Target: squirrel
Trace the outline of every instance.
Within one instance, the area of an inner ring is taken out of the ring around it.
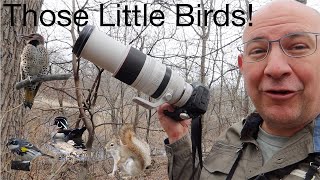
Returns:
[[[121,128],[118,137],[113,135],[113,138],[107,143],[105,147],[106,151],[110,153],[114,160],[113,169],[109,176],[113,176],[119,167],[120,171],[126,176],[136,176],[141,173],[151,165],[151,161],[150,150],[149,144],[142,140],[139,140],[134,132],[132,124],[124,124]]]

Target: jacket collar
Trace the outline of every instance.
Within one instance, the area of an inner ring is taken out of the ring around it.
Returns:
[[[256,112],[252,112],[247,118],[243,120],[243,129],[241,130],[241,134],[240,139],[249,139],[253,138],[256,139],[258,134],[260,124],[264,121],[263,120],[260,115]]]
[[[241,134],[240,139],[244,141],[250,141],[257,138],[259,127],[263,121],[263,120],[260,115],[256,112],[252,112],[247,118],[243,120],[243,127],[241,131]],[[316,152],[320,153],[320,113],[311,124],[306,126],[311,126],[312,129],[313,127],[313,138],[312,136],[313,142],[313,146],[314,152]]]

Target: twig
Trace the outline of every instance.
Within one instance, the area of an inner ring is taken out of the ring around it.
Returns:
[[[56,172],[52,174],[49,178],[49,180],[52,180],[55,176],[59,174],[63,166],[66,165],[67,161],[66,161],[62,163],[60,167],[56,170]]]
[[[59,80],[66,80],[70,78],[72,74],[52,74],[54,75],[49,75],[41,76],[30,79],[25,79],[17,83],[16,84],[15,86],[17,90],[18,90],[29,85],[33,83],[40,82],[48,81]]]
[[[0,117],[1,117],[0,122],[2,125],[2,120],[6,117],[5,114],[18,108],[24,104],[22,103],[19,104],[19,105],[13,108],[3,112],[1,112],[2,115]]]

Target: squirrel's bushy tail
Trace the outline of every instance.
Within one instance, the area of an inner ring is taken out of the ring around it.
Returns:
[[[121,141],[127,148],[131,150],[131,152],[135,154],[137,157],[137,159],[141,160],[141,166],[144,168],[150,165],[151,161],[150,153],[150,149],[149,145],[145,142],[137,138],[133,128],[133,125],[131,124],[125,124],[121,127],[120,132],[120,137]]]
[[[135,133],[133,127],[133,125],[131,124],[125,124],[121,127],[120,132],[120,139],[123,144],[123,145],[127,145],[127,144],[132,142],[132,138],[135,137]]]

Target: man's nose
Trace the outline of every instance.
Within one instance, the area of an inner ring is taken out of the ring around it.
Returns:
[[[280,79],[284,77],[289,76],[292,72],[292,70],[290,64],[289,65],[290,58],[285,54],[284,53],[278,43],[273,43],[269,53],[265,60],[267,61],[267,64],[264,71],[264,74],[269,77],[275,79]]]

